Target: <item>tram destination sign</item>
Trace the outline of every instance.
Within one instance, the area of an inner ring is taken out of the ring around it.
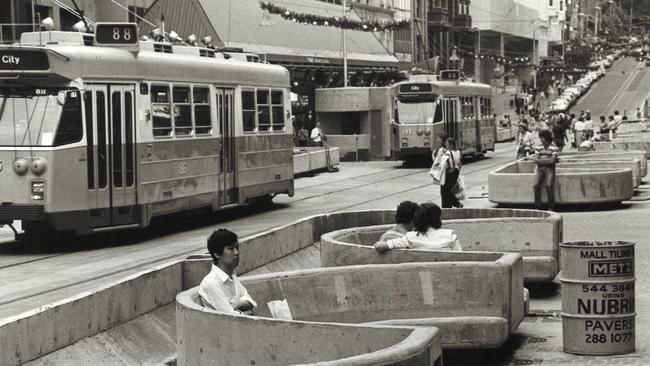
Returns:
[[[411,83],[407,84],[404,84],[400,85],[400,92],[405,93],[428,93],[432,91],[432,87],[430,84],[424,83]]]
[[[48,70],[50,66],[47,54],[43,51],[37,50],[29,50],[11,49],[9,50],[0,50],[0,71],[11,71],[34,70]]]
[[[95,42],[99,45],[134,45],[138,44],[138,29],[136,23],[97,23],[95,27]]]

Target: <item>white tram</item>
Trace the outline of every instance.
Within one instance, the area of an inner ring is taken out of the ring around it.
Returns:
[[[68,32],[25,33],[19,45],[0,47],[0,225],[20,220],[27,234],[43,236],[52,231],[68,231],[81,234],[115,229],[145,227],[153,216],[206,207],[216,210],[260,200],[267,201],[277,194],[293,195],[292,127],[290,117],[289,73],[285,68],[257,62],[251,57],[235,57],[210,49],[139,40],[126,33],[137,29],[134,24],[97,24],[96,36],[101,28],[106,34],[119,36],[110,45],[91,34]]]
[[[408,81],[395,84],[395,110],[392,125],[392,155],[397,160],[408,160],[430,155],[432,150],[438,147],[438,136],[443,135],[455,138],[463,155],[478,155],[494,150],[496,137],[496,123],[492,117],[491,97],[492,91],[489,85],[460,79],[457,70],[445,70],[439,75],[412,75]]]

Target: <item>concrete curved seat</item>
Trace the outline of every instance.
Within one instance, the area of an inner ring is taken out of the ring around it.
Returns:
[[[628,168],[632,170],[634,188],[638,188],[641,184],[642,177],[641,175],[640,162],[638,159],[620,160],[603,160],[581,159],[560,159],[560,162],[557,164],[557,168],[568,169],[624,169]]]
[[[380,254],[373,248],[373,244],[378,241],[381,235],[389,229],[392,225],[379,225],[337,230],[321,235],[320,250],[322,267],[369,264],[378,264],[420,262],[438,262],[488,260],[499,258],[503,252],[515,252],[523,255],[523,271],[524,281],[528,283],[539,282],[551,282],[559,272],[558,243],[555,239],[553,231],[557,229],[551,222],[555,220],[562,222],[558,214],[532,210],[540,217],[506,216],[506,214],[528,213],[527,210],[481,209],[453,209],[455,215],[459,216],[466,212],[466,216],[482,214],[482,218],[453,219],[444,221],[443,227],[455,231],[463,248],[462,252],[416,250],[412,249],[399,249]],[[499,213],[503,213],[501,217],[495,216]]]
[[[560,153],[560,160],[564,159],[579,160],[619,160],[638,159],[640,162],[640,166],[641,176],[644,177],[647,175],[647,155],[645,150],[614,150],[608,151],[603,150],[599,151],[589,151],[567,152]]]
[[[440,343],[440,330],[430,326],[399,326],[372,324],[350,324],[274,319],[266,316],[251,316],[221,313],[201,306],[196,287],[176,296],[178,366],[219,365],[224,366],[259,365],[270,366],[299,365],[348,366],[393,365],[442,366],[442,355]]]
[[[616,203],[630,199],[634,193],[633,173],[631,169],[570,169],[556,168],[555,199],[557,204],[577,204]],[[535,163],[528,161],[516,161],[490,173],[488,177],[488,197],[491,202],[505,205],[512,204],[519,205],[523,204],[530,205],[534,203],[534,192],[533,188]],[[546,191],[542,189],[542,199],[546,202]]]
[[[646,135],[641,137],[627,136],[618,137],[611,141],[605,142],[594,142],[594,149],[597,151],[622,150],[642,150],[646,152],[646,156],[650,158],[650,138]]]

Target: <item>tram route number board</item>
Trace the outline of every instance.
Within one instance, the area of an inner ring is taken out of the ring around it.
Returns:
[[[100,45],[133,45],[138,44],[138,26],[134,23],[97,23],[95,27],[95,42]]]

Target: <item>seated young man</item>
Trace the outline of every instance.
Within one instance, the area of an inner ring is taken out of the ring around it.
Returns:
[[[397,207],[395,219],[396,224],[381,236],[379,240],[384,241],[404,237],[408,231],[411,231],[413,227],[412,221],[416,211],[419,207],[417,203],[410,201],[403,201]]]
[[[199,288],[199,294],[202,301],[203,305],[221,312],[246,314],[253,315],[253,310],[257,305],[255,301],[251,298],[246,290],[237,277],[234,271],[239,263],[239,246],[238,239],[236,234],[226,229],[219,229],[211,234],[207,242],[207,248],[213,260],[213,264],[211,270],[201,282]]]
[[[554,193],[555,169],[558,158],[558,149],[552,142],[553,139],[551,131],[544,129],[539,132],[539,137],[541,141],[542,145],[537,147],[534,155],[529,159],[536,163],[534,188],[535,202],[535,207],[540,210],[542,206],[541,199],[541,193],[542,185],[546,187],[548,199],[548,206],[550,210],[553,210],[555,204]]]

